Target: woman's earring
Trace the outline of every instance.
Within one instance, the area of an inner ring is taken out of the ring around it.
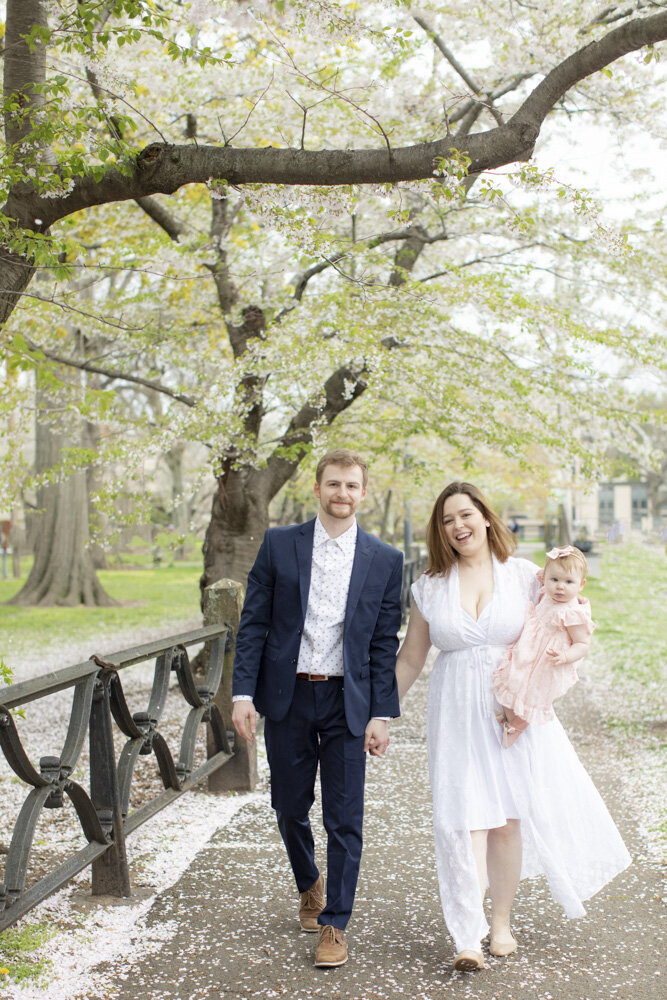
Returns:
[[[490,522],[486,521],[485,524],[487,528],[490,527]]]

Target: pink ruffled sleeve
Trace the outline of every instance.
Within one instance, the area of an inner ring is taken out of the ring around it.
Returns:
[[[573,605],[564,609],[559,615],[559,624],[564,627],[584,625],[589,635],[593,633],[596,624],[592,621],[591,614],[590,604],[586,598],[578,597],[578,605]]]

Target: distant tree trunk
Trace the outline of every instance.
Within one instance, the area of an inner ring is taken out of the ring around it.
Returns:
[[[12,527],[10,531],[10,543],[12,551],[12,574],[15,579],[19,579],[21,574],[20,565],[20,559],[21,549],[24,533],[22,529],[17,526],[16,521],[16,514],[12,511]]]
[[[667,464],[663,464],[663,468],[658,472],[648,471],[645,477],[647,488],[648,510],[652,525],[655,529],[660,526],[662,513],[663,491],[666,479],[665,474],[667,471]]]
[[[379,534],[381,539],[387,540],[388,532],[390,510],[393,493],[391,487],[386,492],[382,509],[382,517]],[[393,533],[392,535],[392,542],[393,540]]]
[[[189,504],[185,494],[184,459],[187,446],[186,442],[180,441],[174,444],[163,456],[170,473],[172,481],[172,518],[175,531],[179,534],[185,536],[188,532],[190,520],[190,513]],[[175,558],[181,560],[185,558],[185,546],[181,544],[175,552]]]
[[[26,606],[78,605],[95,606],[109,606],[117,603],[104,590],[97,578],[88,546],[89,537],[88,494],[85,471],[80,471],[60,481],[41,486],[37,493],[38,519],[33,567],[23,588],[8,603]],[[51,469],[60,461],[66,441],[63,434],[54,430],[38,417],[44,413],[42,394],[38,391],[38,413],[35,460],[37,472]]]
[[[102,485],[101,473],[97,464],[93,463],[85,472],[88,510],[88,523],[97,537],[101,537],[107,521],[106,516],[96,508],[93,498]],[[88,546],[94,570],[108,569],[107,551],[100,542],[94,541]],[[100,426],[87,420],[85,428],[86,447],[98,450],[100,435]]]

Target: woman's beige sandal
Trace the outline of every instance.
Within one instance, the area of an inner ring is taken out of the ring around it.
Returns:
[[[496,957],[505,957],[515,952],[519,944],[512,934],[512,941],[500,942],[492,938],[490,939],[489,950],[490,954]]]
[[[484,969],[484,962],[482,953],[474,950],[463,950],[457,954],[454,960],[454,969],[458,971],[475,971]]]

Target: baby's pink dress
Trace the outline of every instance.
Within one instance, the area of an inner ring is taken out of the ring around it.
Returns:
[[[568,603],[556,603],[543,590],[536,606],[529,602],[523,631],[518,639],[506,649],[499,666],[493,671],[493,691],[499,703],[530,723],[546,723],[554,717],[552,702],[565,693],[578,679],[576,662],[556,666],[547,654],[548,649],[563,652],[573,645],[566,627],[584,625],[591,635],[594,629],[588,600],[579,595]]]

